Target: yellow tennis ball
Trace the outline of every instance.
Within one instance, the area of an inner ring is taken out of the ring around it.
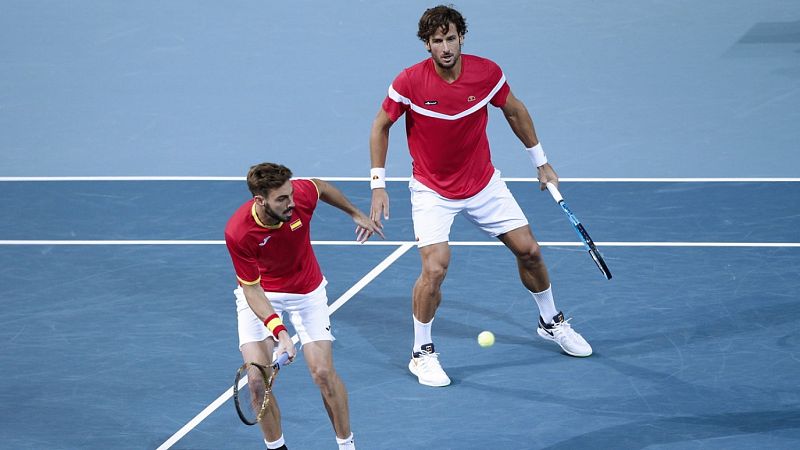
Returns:
[[[478,336],[477,340],[479,345],[482,347],[488,347],[492,346],[495,342],[495,338],[494,334],[490,331],[482,331]]]

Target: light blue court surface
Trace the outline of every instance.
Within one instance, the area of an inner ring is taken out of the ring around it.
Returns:
[[[141,0],[136,2],[3,0],[0,11],[0,176],[171,175],[238,176],[256,160],[280,160],[306,176],[366,176],[369,164],[366,156],[369,127],[393,77],[428,54],[415,36],[419,15],[434,2],[408,1],[343,2],[238,2]],[[514,0],[494,2],[467,0],[457,3],[470,25],[463,51],[493,58],[504,70],[513,92],[531,109],[542,143],[562,177],[797,177],[800,134],[800,3],[794,0],[691,0],[545,1]],[[497,110],[492,109],[490,128],[495,160],[507,176],[533,176],[519,144]],[[390,176],[411,175],[401,126],[393,133],[388,168]]]
[[[518,280],[509,252],[458,218],[452,231],[453,258],[433,333],[453,386],[440,389],[422,387],[406,369],[412,341],[410,290],[419,272],[405,182],[389,182],[393,215],[386,225],[387,241],[354,246],[351,222],[335,209],[321,205],[312,225],[315,249],[329,283],[336,365],[349,390],[351,417],[359,449],[792,449],[800,447],[800,304],[795,293],[800,275],[800,4],[794,1],[469,2],[457,3],[470,25],[464,51],[490,57],[501,65],[516,96],[528,105],[551,163],[563,178],[562,193],[598,243],[615,277],[606,282],[584,251],[559,208],[529,180],[508,182],[543,246],[558,305],[595,348],[591,358],[573,359],[535,334],[536,308]],[[226,394],[239,364],[232,290],[236,281],[221,236],[227,217],[249,196],[241,178],[251,164],[269,159],[286,164],[299,176],[362,177],[336,183],[362,210],[369,207],[367,142],[370,124],[394,75],[427,55],[414,33],[425,2],[154,2],[63,1],[0,1],[0,332],[0,449],[263,449],[258,430],[241,425]],[[292,450],[334,448],[333,431],[302,359],[281,373],[278,389],[287,441]],[[533,170],[498,110],[492,110],[489,129],[494,161],[505,177],[532,178]],[[387,169],[391,177],[408,177],[411,168],[401,123],[393,128]],[[24,181],[36,177],[79,176],[200,177],[192,180]],[[474,342],[481,330],[493,330],[498,342],[486,350]],[[653,177],[737,178],[733,181],[657,180]]]

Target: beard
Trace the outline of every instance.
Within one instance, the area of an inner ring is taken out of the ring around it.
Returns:
[[[293,209],[294,208],[290,208],[284,211],[280,214],[274,211],[269,207],[265,205],[264,210],[267,215],[273,219],[279,222],[288,222],[292,215]]]
[[[457,64],[460,59],[460,53],[458,54],[453,53],[447,56],[452,56],[452,57],[449,63],[445,63],[441,57],[434,57],[433,59],[435,63],[439,68],[447,70],[451,69]]]

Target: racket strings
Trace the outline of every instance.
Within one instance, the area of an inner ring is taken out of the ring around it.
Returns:
[[[254,425],[263,419],[267,412],[272,395],[272,387],[282,365],[290,363],[288,354],[284,353],[281,357],[270,366],[267,366],[253,362],[248,362],[242,365],[237,372],[233,388],[233,394],[236,411],[243,423],[250,425]]]
[[[234,399],[236,408],[239,415],[243,422],[249,425],[253,425],[262,419],[265,414],[269,402],[270,394],[267,383],[271,383],[272,374],[267,378],[267,373],[270,369],[266,368],[254,363],[246,363],[239,371],[237,375],[237,381],[234,387]]]

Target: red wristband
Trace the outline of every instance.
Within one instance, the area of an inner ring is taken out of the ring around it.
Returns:
[[[272,314],[264,320],[264,324],[270,331],[277,340],[278,336],[281,331],[286,331],[286,329],[282,322],[280,318],[277,314]]]

